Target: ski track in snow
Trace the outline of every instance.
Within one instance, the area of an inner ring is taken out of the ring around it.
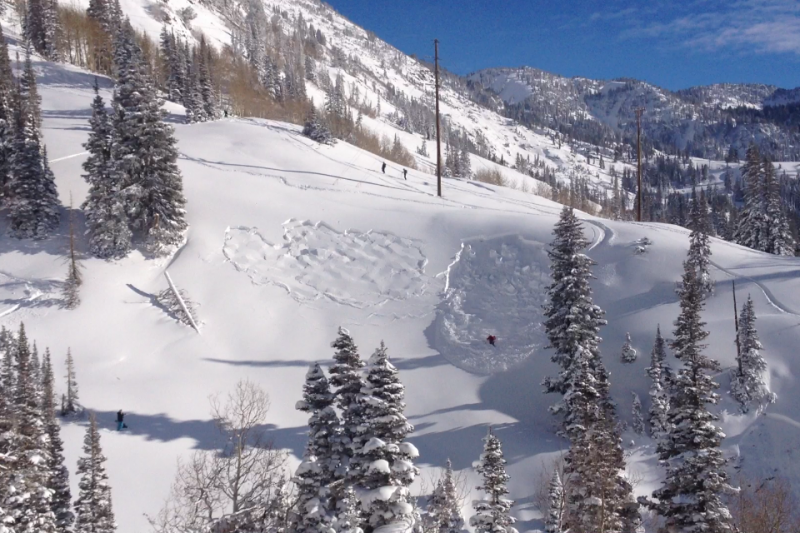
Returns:
[[[750,282],[757,286],[764,296],[768,303],[780,313],[792,315],[800,318],[800,312],[791,308],[779,300],[770,289],[760,282],[751,277],[739,274],[710,259],[709,264],[732,278],[736,278]],[[678,234],[687,235],[687,230],[680,229],[663,225],[655,226],[648,226],[644,223],[632,222],[632,224],[660,231],[664,231]]]
[[[0,318],[7,317],[24,309],[39,306],[43,307],[60,304],[60,288],[61,282],[53,280],[30,280],[18,277],[4,272],[0,272]],[[9,307],[3,309],[4,305]]]
[[[49,159],[48,162],[52,164],[58,162],[82,156],[83,155],[87,155],[89,152],[86,151],[78,153],[53,159]]]
[[[487,374],[504,371],[524,360],[546,341],[541,323],[542,307],[549,278],[546,273],[548,261],[542,245],[527,241],[517,234],[497,237],[473,239],[465,242],[446,272],[445,295],[437,310],[436,317],[430,331],[431,344],[452,364],[472,373]],[[492,346],[484,339],[491,334],[499,337],[496,346]]]
[[[750,277],[737,274],[713,261],[709,261],[710,264],[722,272],[733,278],[736,278],[748,281],[757,286],[761,291],[770,305],[782,314],[789,314],[800,318],[800,312],[793,310],[780,301],[769,288],[756,280]]]
[[[432,294],[428,287],[432,280],[425,273],[427,259],[418,242],[386,232],[349,230],[340,232],[323,222],[289,220],[284,225],[283,244],[271,244],[253,227],[231,227],[226,230],[223,253],[238,271],[247,273],[254,284],[272,284],[285,289],[297,302],[306,303],[324,299],[334,303],[361,309],[371,307],[382,307],[396,301],[403,301]]]

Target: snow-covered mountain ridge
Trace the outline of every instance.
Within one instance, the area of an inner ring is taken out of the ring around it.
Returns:
[[[673,92],[639,80],[594,80],[580,77],[568,78],[530,67],[484,69],[466,77],[475,87],[492,91],[506,105],[505,114],[527,123],[572,131],[576,137],[601,144],[621,137],[630,141],[635,135],[635,108],[645,108],[642,123],[647,143],[665,152],[686,151],[695,156],[716,159],[724,158],[731,147],[742,153],[751,142],[756,142],[779,159],[796,159],[797,136],[792,120],[799,113],[800,89],[789,90],[761,84],[718,84],[690,88]],[[772,107],[772,115],[762,112]]]

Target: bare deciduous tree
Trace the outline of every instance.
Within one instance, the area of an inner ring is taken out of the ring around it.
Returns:
[[[771,478],[763,480],[742,479],[739,481],[740,491],[729,501],[729,509],[733,517],[736,530],[741,533],[797,533],[800,529],[800,513],[797,508],[797,500],[792,493],[791,487],[787,480],[780,478]]]
[[[156,533],[174,533],[206,530],[225,516],[254,514],[264,520],[281,521],[287,520],[285,509],[289,507],[291,490],[286,485],[284,467],[287,453],[276,449],[267,437],[264,425],[269,408],[268,394],[256,384],[246,380],[238,382],[233,391],[224,396],[215,395],[210,398],[211,413],[219,432],[220,441],[218,449],[197,451],[186,461],[179,461],[176,477],[165,505],[156,517],[147,517]]]

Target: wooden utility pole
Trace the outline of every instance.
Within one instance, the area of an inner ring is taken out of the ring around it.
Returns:
[[[637,221],[642,222],[642,165],[641,160],[642,156],[641,151],[641,117],[644,111],[644,108],[637,108],[635,111],[637,123]]]
[[[736,336],[737,358],[738,368],[738,373],[741,377],[742,373],[741,348],[740,343],[739,329],[738,318],[738,311],[736,302],[736,298],[735,279],[732,280],[733,293],[734,315],[735,326]]]
[[[439,79],[438,56],[438,46],[439,42],[437,38],[434,40],[435,50],[435,101],[436,123],[437,160],[437,196],[442,197],[441,164],[441,154],[440,131],[439,98]]]

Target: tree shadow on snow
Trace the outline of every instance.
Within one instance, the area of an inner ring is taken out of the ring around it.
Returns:
[[[221,440],[215,422],[211,420],[176,420],[163,413],[153,414],[142,414],[134,412],[125,412],[125,423],[128,427],[121,434],[143,437],[149,441],[167,442],[187,438],[192,439],[196,442],[193,449],[198,450],[211,450],[220,449]],[[275,448],[290,450],[295,455],[301,458],[307,439],[307,427],[279,428],[271,424],[266,424],[260,427]],[[87,410],[95,413],[100,428],[110,431],[116,431],[116,411]]]
[[[68,252],[69,234],[69,217],[70,211],[68,207],[62,206],[60,210],[60,225],[48,238],[39,240],[29,239],[19,239],[11,236],[7,209],[0,209],[0,255],[15,252],[31,255],[45,253],[55,256],[66,257]],[[84,250],[82,236],[85,228],[83,212],[79,209],[72,209],[75,225],[76,245],[77,251],[83,254]],[[66,272],[66,265],[64,271]]]
[[[32,63],[37,75],[37,84],[42,85],[59,86],[90,89],[93,89],[96,79],[99,87],[102,89],[112,89],[114,86],[114,81],[101,75],[87,72],[76,69],[65,69],[63,64],[56,64],[36,59],[32,59]]]

